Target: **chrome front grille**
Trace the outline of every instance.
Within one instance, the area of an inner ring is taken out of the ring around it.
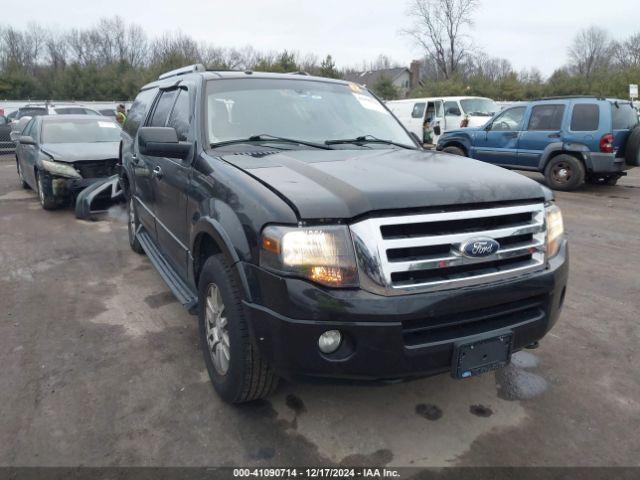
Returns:
[[[369,218],[350,226],[358,263],[362,288],[385,295],[396,295],[482,284],[512,277],[544,268],[545,260],[545,215],[544,204],[536,204],[433,213],[393,217]],[[480,258],[471,258],[463,254],[462,247],[469,240],[489,238],[497,241],[501,246],[493,255]]]

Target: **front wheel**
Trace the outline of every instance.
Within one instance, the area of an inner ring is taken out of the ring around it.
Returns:
[[[550,160],[545,169],[544,173],[546,182],[549,187],[555,190],[566,191],[574,190],[581,186],[585,179],[585,168],[581,161],[575,157],[565,154],[560,154]]]
[[[199,326],[201,346],[209,376],[216,391],[222,399],[230,403],[241,403],[263,398],[271,394],[277,386],[278,378],[253,344],[249,331],[242,300],[241,290],[232,267],[223,255],[214,255],[207,259],[202,269],[198,285],[199,305]]]
[[[22,188],[26,189],[30,188],[24,177],[20,163],[16,158],[17,167],[17,171],[21,184]]]
[[[453,146],[447,146],[449,147],[445,147],[442,151],[445,153],[448,153],[453,155],[462,156],[466,156],[465,153],[461,148]]]
[[[52,186],[51,179],[43,173],[37,170],[36,175],[36,180],[38,192],[39,200],[41,205],[43,209],[48,210],[52,210],[58,207],[58,203],[52,192]]]

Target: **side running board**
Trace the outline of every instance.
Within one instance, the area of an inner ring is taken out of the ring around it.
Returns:
[[[197,294],[180,277],[163,256],[148,233],[147,233],[141,225],[136,232],[136,236],[140,244],[151,262],[180,303],[193,314],[198,304]]]

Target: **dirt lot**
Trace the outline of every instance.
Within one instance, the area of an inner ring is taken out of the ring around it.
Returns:
[[[562,319],[537,350],[517,355],[514,365],[500,373],[458,382],[445,375],[404,384],[353,386],[283,385],[271,400],[234,408],[219,401],[209,383],[197,342],[196,320],[176,302],[146,258],[129,250],[123,212],[115,208],[104,222],[78,222],[70,210],[44,212],[32,192],[20,189],[12,156],[0,158],[0,465],[317,465],[326,463],[397,465],[640,465],[640,359],[638,343],[640,336],[640,168],[615,187],[589,187],[575,193],[558,195],[571,241],[571,286]]]

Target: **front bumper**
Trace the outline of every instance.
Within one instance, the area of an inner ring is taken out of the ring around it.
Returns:
[[[253,338],[262,354],[278,374],[286,378],[317,377],[374,380],[387,380],[425,376],[450,371],[454,345],[459,342],[510,331],[514,334],[514,352],[542,338],[557,321],[564,298],[568,274],[568,250],[566,242],[546,270],[494,284],[396,297],[383,297],[360,290],[327,290],[301,280],[280,278],[250,264],[243,264],[253,299],[245,303]],[[340,330],[346,340],[335,354],[323,355],[317,347],[319,334],[332,329]]]
[[[77,193],[94,184],[97,182],[104,181],[106,178],[77,179],[73,179],[64,177],[60,177],[49,174],[51,178],[51,184],[52,192],[55,197],[67,197]]]

